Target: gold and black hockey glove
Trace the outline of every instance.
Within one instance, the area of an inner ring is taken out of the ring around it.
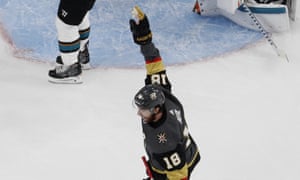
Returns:
[[[130,25],[130,29],[132,33],[134,42],[137,44],[142,45],[148,44],[148,43],[152,42],[152,31],[151,33],[149,22],[147,17],[138,6],[135,6],[133,9],[132,13],[135,18],[135,21],[134,19],[130,19],[129,23]]]

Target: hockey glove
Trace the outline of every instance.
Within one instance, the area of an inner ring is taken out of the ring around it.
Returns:
[[[130,29],[132,33],[134,42],[137,44],[142,45],[148,44],[148,43],[152,42],[152,33],[150,29],[150,27],[147,16],[144,14],[138,6],[135,6],[132,13],[136,20],[132,19],[131,18],[129,22],[130,26]]]

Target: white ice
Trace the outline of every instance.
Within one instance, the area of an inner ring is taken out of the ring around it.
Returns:
[[[55,85],[47,82],[47,73],[51,65],[47,63],[39,63],[13,57],[13,48],[1,37],[0,46],[0,180],[66,180],[141,179],[144,175],[144,168],[140,157],[144,154],[140,121],[132,105],[132,98],[136,91],[143,86],[145,69],[120,69],[116,68],[104,69],[99,68],[85,71],[83,75],[84,84],[78,85]],[[173,84],[175,94],[182,101],[191,133],[200,147],[202,158],[200,165],[194,171],[192,180],[295,180],[300,179],[300,62],[299,48],[300,44],[300,15],[298,10],[297,21],[292,23],[291,31],[280,34],[274,34],[273,38],[279,47],[285,50],[289,57],[290,63],[278,57],[266,41],[262,41],[238,51],[204,61],[178,66],[167,67],[169,77]]]

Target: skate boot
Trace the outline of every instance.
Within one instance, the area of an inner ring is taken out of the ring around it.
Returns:
[[[87,43],[84,50],[79,52],[78,56],[78,60],[81,65],[81,67],[83,70],[87,70],[91,68],[90,61],[88,46],[88,43]],[[56,65],[58,66],[63,65],[63,62],[61,56],[58,56],[56,60]]]
[[[49,82],[61,84],[77,84],[82,83],[81,76],[80,76],[82,72],[81,67],[82,66],[78,63],[74,63],[76,64],[68,65],[63,65],[57,66],[52,70],[50,70],[48,74],[49,78]]]
[[[88,42],[85,46],[85,49],[84,50],[79,52],[78,56],[78,60],[81,65],[83,70],[87,70],[91,68],[90,61],[90,59],[88,47]]]

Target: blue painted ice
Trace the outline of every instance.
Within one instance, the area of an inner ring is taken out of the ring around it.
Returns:
[[[168,0],[163,1],[159,0],[143,1],[131,0],[98,0],[91,12],[91,22],[92,24],[90,45],[91,61],[94,66],[111,67],[123,67],[144,66],[143,58],[139,52],[139,47],[133,43],[129,27],[128,22],[131,17],[131,9],[134,5],[138,5],[142,8],[149,18],[154,37],[153,41],[159,49],[164,60],[167,65],[186,63],[218,55],[239,49],[245,45],[256,41],[262,37],[259,33],[242,27],[221,16],[211,17],[203,17],[191,12],[195,0],[178,0],[174,1]],[[0,18],[16,46],[20,49],[26,50],[25,56],[46,61],[53,61],[58,53],[55,24],[55,17],[59,0],[1,0],[0,5]]]

